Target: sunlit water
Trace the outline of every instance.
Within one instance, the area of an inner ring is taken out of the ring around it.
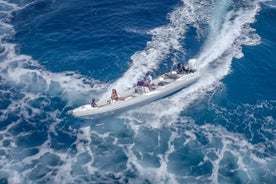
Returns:
[[[47,0],[0,0],[0,120],[0,183],[202,183],[274,183],[276,176],[276,126],[275,122],[276,88],[275,37],[276,20],[275,1],[253,0],[208,0],[156,1],[109,1],[69,0],[65,1]],[[164,72],[171,71],[179,61],[196,69],[200,77],[196,82],[171,96],[140,107],[107,117],[86,120],[78,119],[65,113],[69,110],[89,102],[93,98],[98,98],[109,95],[112,88],[122,91],[132,86],[150,70],[155,77]]]

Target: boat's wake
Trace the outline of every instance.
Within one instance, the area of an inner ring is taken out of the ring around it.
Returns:
[[[260,9],[259,1],[244,2],[248,8],[246,9],[236,5],[230,1],[201,3],[201,1],[185,1],[182,5],[174,10],[170,15],[170,24],[157,28],[151,31],[153,35],[152,41],[149,41],[146,48],[142,51],[137,52],[132,58],[133,63],[126,73],[112,85],[109,91],[113,88],[122,89],[128,88],[135,81],[142,77],[147,71],[157,69],[162,61],[170,52],[180,51],[185,54],[185,49],[181,46],[180,42],[184,39],[186,31],[193,27],[197,30],[200,39],[206,39],[196,58],[189,60],[188,65],[196,69],[200,77],[198,81],[179,93],[170,98],[170,102],[163,110],[170,109],[177,106],[177,113],[179,113],[195,100],[202,98],[209,91],[215,90],[216,86],[221,85],[220,81],[231,72],[231,64],[234,58],[240,58],[243,56],[242,49],[242,45],[255,45],[260,42],[260,38],[250,26],[255,21],[255,17]],[[208,37],[201,37],[203,32],[207,33],[205,24],[209,25]],[[145,107],[143,112],[149,112]],[[155,113],[160,114],[160,108]],[[204,12],[204,16],[200,15]],[[182,62],[180,59],[178,62]]]

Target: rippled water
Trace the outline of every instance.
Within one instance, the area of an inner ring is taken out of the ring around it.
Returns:
[[[275,37],[275,1],[254,0],[220,1],[213,0],[151,1],[105,1],[95,2],[87,0],[78,1],[34,0],[0,0],[0,7],[0,144],[0,183],[242,183],[272,183],[276,179],[275,170],[276,161],[275,122],[276,88]],[[132,86],[150,70],[156,76],[172,69],[180,61],[196,69],[201,76],[198,81],[171,96],[138,108],[128,110],[120,114],[88,120],[78,119],[66,114],[67,111],[89,102],[92,97],[98,98],[109,95],[112,88],[122,91]]]

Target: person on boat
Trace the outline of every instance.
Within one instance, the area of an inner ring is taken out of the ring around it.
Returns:
[[[119,99],[116,89],[112,89],[111,100],[114,101],[118,101]]]
[[[150,72],[147,72],[146,75],[146,77],[144,81],[145,86],[149,88],[149,90],[152,90],[152,77]]]
[[[177,73],[180,74],[191,73],[195,71],[195,70],[187,68],[185,68],[185,67],[182,63],[178,63],[177,68]]]
[[[185,73],[186,69],[182,63],[178,63],[177,68],[177,72],[178,74],[182,74]]]
[[[94,97],[91,102],[91,107],[95,108],[96,107],[97,107],[96,101]]]
[[[125,100],[125,97],[119,97],[117,92],[116,89],[112,89],[111,100],[114,101],[120,101],[118,100],[123,101]]]

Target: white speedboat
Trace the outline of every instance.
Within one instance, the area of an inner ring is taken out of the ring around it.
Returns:
[[[152,84],[150,88],[146,86],[140,85],[123,93],[119,94],[120,100],[116,101],[112,101],[109,99],[103,99],[96,102],[97,107],[91,107],[91,104],[87,104],[74,109],[67,113],[71,114],[76,117],[85,118],[89,118],[94,117],[97,115],[108,115],[112,113],[129,109],[132,107],[144,105],[154,101],[161,98],[165,97],[178,91],[192,83],[198,78],[196,72],[192,72],[184,74],[178,74],[174,71],[172,72],[163,74],[158,78],[153,80]]]

